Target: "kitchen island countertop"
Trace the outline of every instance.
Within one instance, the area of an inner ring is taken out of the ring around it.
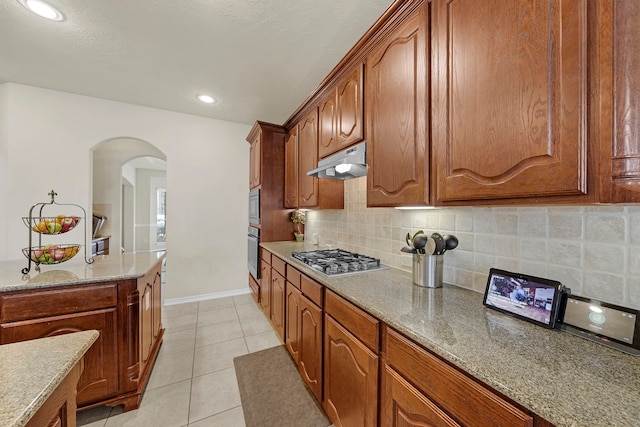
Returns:
[[[625,427],[640,426],[640,358],[625,354],[557,330],[549,330],[483,307],[481,293],[446,284],[441,288],[426,288],[413,285],[411,273],[394,268],[359,274],[333,277],[320,273],[291,257],[293,251],[314,250],[320,248],[310,243],[282,242],[269,242],[260,245],[302,272],[366,311],[378,319],[509,398],[559,427],[570,426],[616,426]]]
[[[94,256],[94,262],[90,264],[85,263],[80,253],[74,258],[66,262],[54,265],[40,265],[41,273],[36,272],[33,264],[30,272],[24,275],[20,272],[27,264],[28,260],[0,261],[0,292],[5,292],[59,286],[101,282],[116,280],[136,279],[142,277],[166,254],[163,250],[159,252],[118,254]]]
[[[0,425],[8,427],[17,427],[26,425],[69,373],[100,335],[96,330],[86,331],[4,345],[0,345],[0,364],[2,368],[0,374]]]

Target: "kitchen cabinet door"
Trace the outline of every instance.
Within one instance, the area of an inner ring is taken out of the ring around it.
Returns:
[[[271,275],[271,309],[270,318],[276,332],[282,341],[284,341],[284,332],[285,326],[284,322],[285,318],[285,291],[286,283],[283,276],[272,268]]]
[[[421,426],[444,427],[456,427],[460,426],[436,405],[389,366],[385,363],[381,380],[381,425],[392,427]]]
[[[298,176],[298,207],[302,208],[307,207],[316,207],[318,204],[318,178],[307,175],[307,172],[317,167],[318,155],[318,135],[317,131],[318,123],[318,114],[315,107],[311,112],[304,117],[298,125],[298,147],[299,151],[298,162],[299,167]]]
[[[140,353],[141,371],[149,361],[154,346],[159,335],[162,330],[161,325],[161,263],[158,263],[156,267],[151,270],[143,277],[137,280],[137,288],[140,300],[139,315]]]
[[[302,377],[318,400],[322,403],[322,386],[323,382],[322,365],[323,337],[323,317],[322,309],[314,304],[314,303],[303,295],[300,299],[300,320],[299,363],[299,371]]]
[[[298,127],[294,126],[287,134],[285,138],[285,167],[284,204],[285,208],[294,209],[298,207],[298,178],[299,174],[298,155]]]
[[[369,166],[367,176],[367,206],[386,206],[425,205],[429,203],[429,185],[428,131],[429,115],[428,111],[427,32],[427,8],[423,4],[367,56],[365,85],[367,141],[367,161]]]
[[[348,76],[340,83],[337,89],[337,107],[336,127],[337,151],[349,146],[362,140],[364,136],[363,115],[363,66],[360,65]]]
[[[302,294],[291,282],[287,281],[286,286],[285,308],[286,312],[285,317],[285,345],[296,365],[299,365],[300,332],[301,312],[300,301]]]
[[[432,137],[435,156],[435,202],[446,202],[555,196],[584,196],[587,191],[587,136],[586,125],[587,103],[587,0],[566,0],[514,1],[436,0],[432,2],[432,94]]]
[[[319,158],[323,158],[362,140],[363,136],[363,66],[360,65],[344,79],[337,86],[319,105],[318,153]]]
[[[593,79],[599,86],[592,92],[598,96],[594,100],[595,107],[599,109],[598,116],[602,120],[598,123],[603,155],[601,162],[603,169],[601,176],[604,196],[602,201],[617,203],[640,203],[640,78],[640,25],[640,3],[636,0],[616,0],[614,3],[598,2],[598,16],[602,17],[598,24],[598,30],[602,29],[599,50],[599,75]],[[613,120],[608,120],[612,108]]]
[[[318,152],[319,158],[323,158],[337,151],[338,150],[337,131],[337,111],[338,107],[337,100],[337,89],[334,89],[320,104],[318,110],[319,117],[318,140]]]
[[[94,329],[100,334],[97,340],[86,353],[84,357],[84,368],[77,386],[77,405],[81,406],[95,402],[105,400],[116,395],[119,391],[118,376],[118,349],[120,345],[118,335],[118,322],[117,309],[113,307],[99,310],[7,323],[0,325],[2,338],[0,344],[5,344]]]
[[[250,144],[250,180],[249,184],[250,190],[260,185],[261,181],[261,149],[262,151],[261,142],[261,132],[258,132],[254,137]]]
[[[269,320],[271,313],[270,314],[271,305],[270,299],[271,291],[271,266],[261,259],[260,291],[260,304],[265,315]]]
[[[377,426],[378,394],[378,356],[374,353],[338,323],[330,315],[325,315],[324,372],[324,408],[333,423],[344,427],[362,427]]]

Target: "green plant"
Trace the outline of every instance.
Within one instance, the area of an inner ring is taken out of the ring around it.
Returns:
[[[299,209],[295,209],[291,214],[291,221],[295,224],[296,233],[302,234],[302,227],[305,223],[306,221],[306,211],[301,210]]]

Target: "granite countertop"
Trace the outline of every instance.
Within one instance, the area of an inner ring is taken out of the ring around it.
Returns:
[[[35,272],[35,266],[32,262],[30,273],[23,275],[21,271],[27,266],[28,260],[0,261],[0,292],[5,292],[65,285],[73,285],[118,280],[136,279],[143,276],[161,259],[165,256],[165,252],[115,254],[95,256],[93,264],[87,264],[83,259],[82,252],[70,260],[63,263],[52,265],[40,265],[41,273]]]
[[[441,288],[430,289],[413,285],[411,273],[393,268],[367,273],[337,277],[325,276],[291,257],[292,251],[311,250],[320,248],[309,243],[283,242],[261,243],[261,245],[304,273],[385,323],[506,396],[559,427],[570,426],[640,426],[640,358],[629,355],[557,330],[549,330],[489,309],[482,305],[483,294],[446,284]]]
[[[99,333],[94,330],[86,331],[33,340],[10,344],[0,345],[0,413],[0,425],[7,427],[20,427],[26,425],[55,390],[98,337]]]

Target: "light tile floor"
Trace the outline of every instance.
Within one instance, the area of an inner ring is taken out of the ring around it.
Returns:
[[[163,325],[166,329],[162,345],[139,409],[123,413],[122,406],[113,408],[104,406],[78,413],[77,426],[100,427],[124,426],[129,427],[244,427],[245,425],[233,362],[234,357],[282,344],[273,329],[250,295],[250,294],[163,307]]]

